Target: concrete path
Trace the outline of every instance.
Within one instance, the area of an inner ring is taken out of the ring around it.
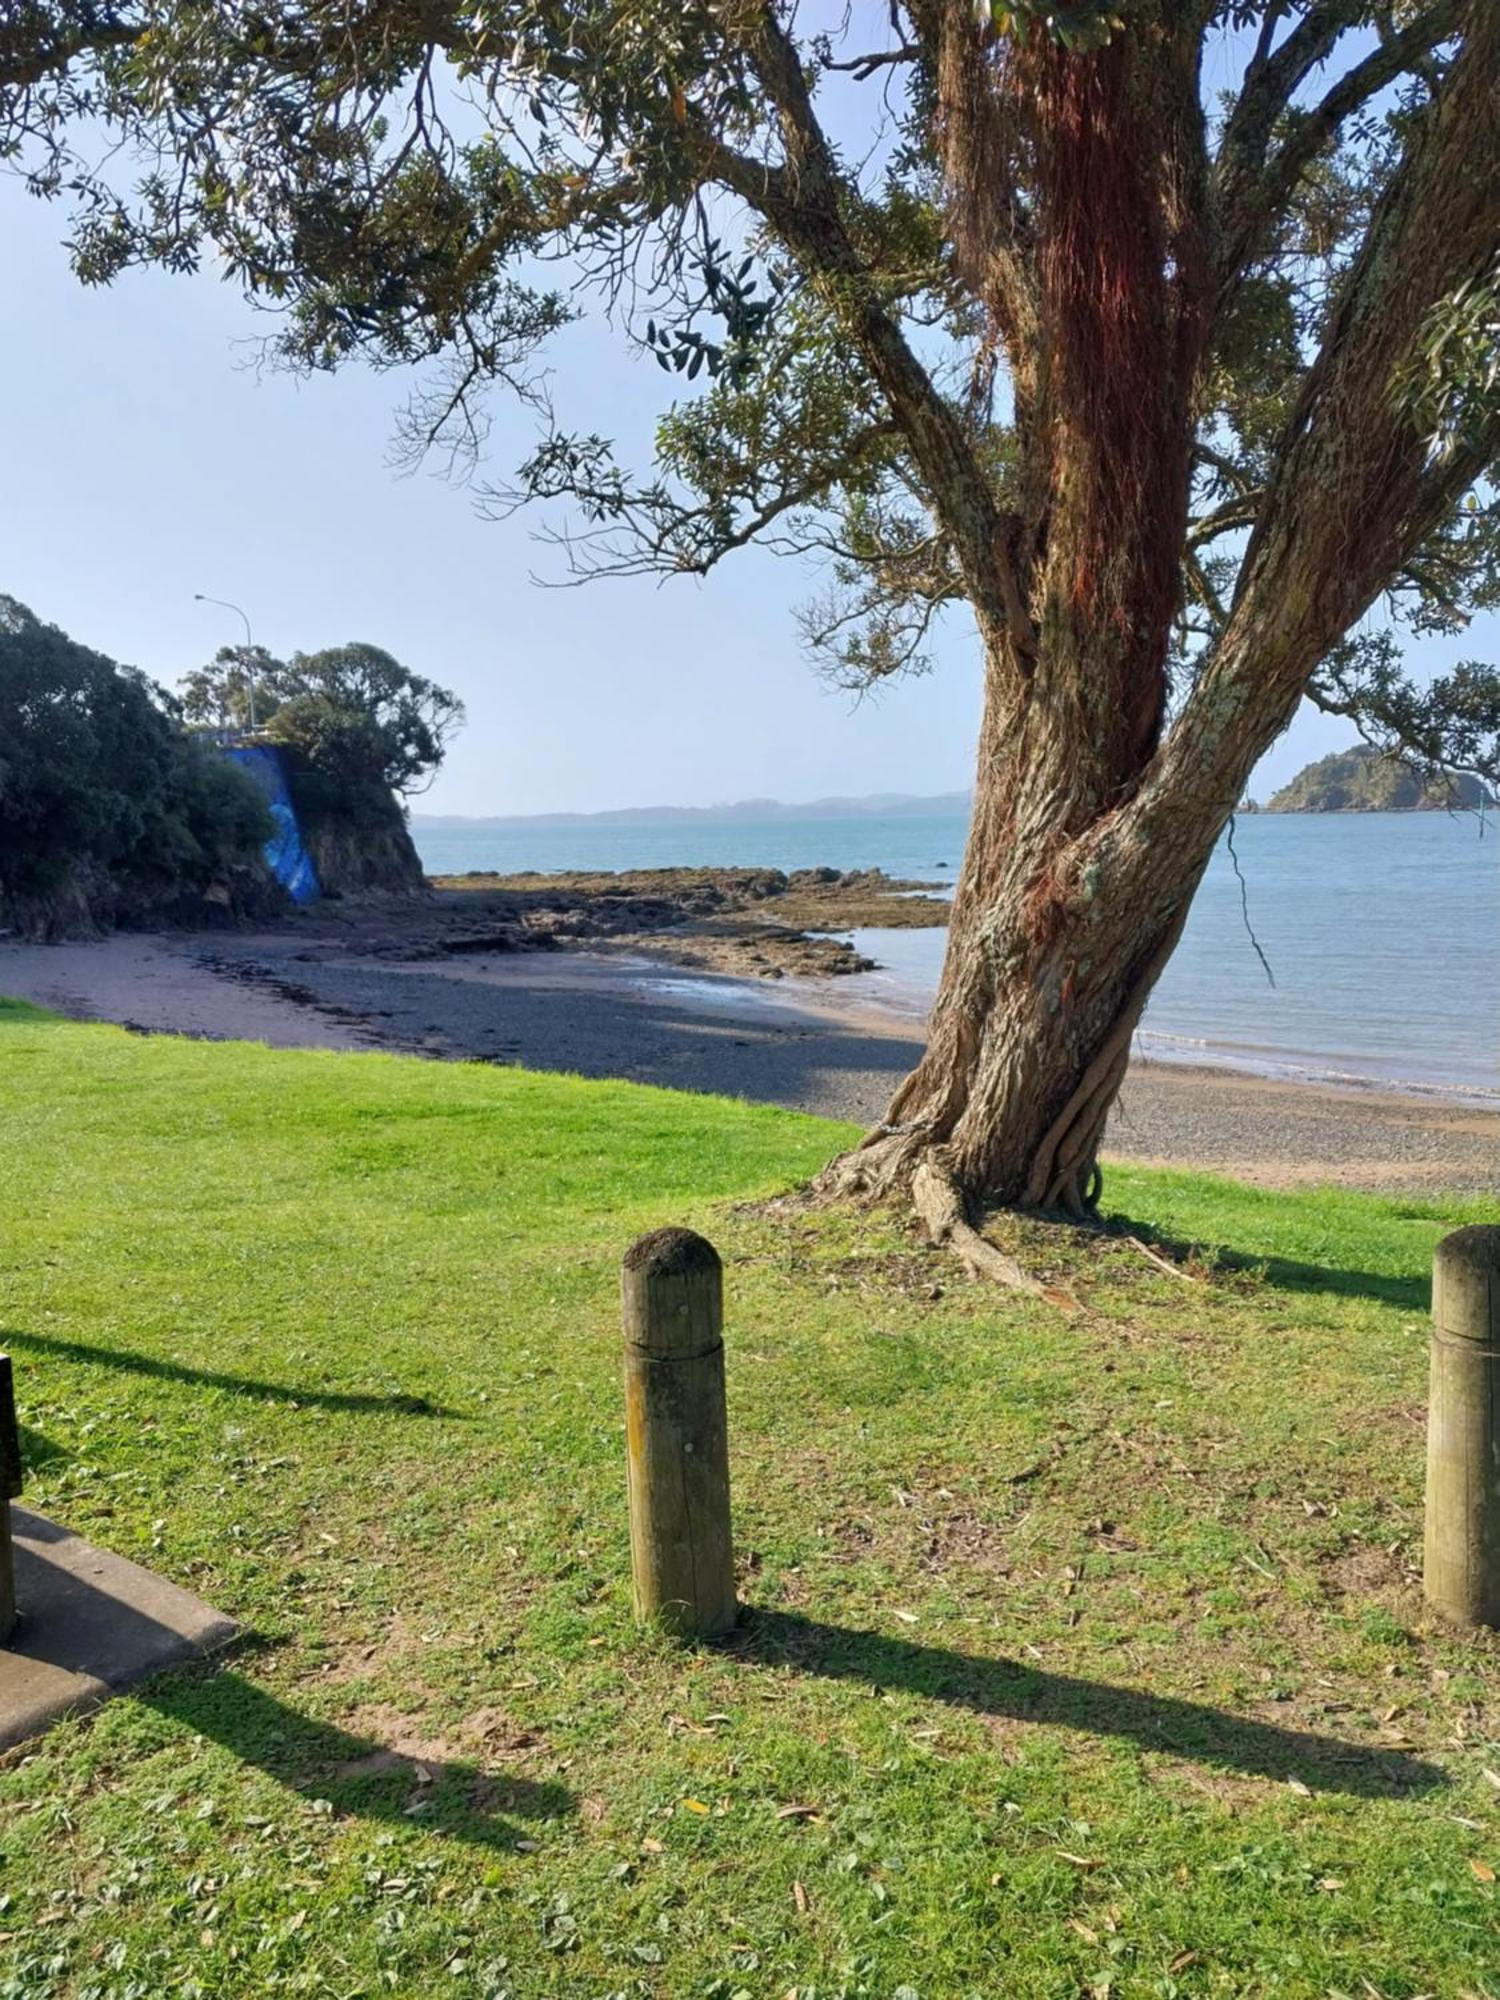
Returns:
[[[64,1716],[97,1708],[114,1693],[157,1670],[221,1648],[238,1635],[235,1623],[163,1578],[88,1542],[36,1512],[13,1504],[12,1527],[19,1622],[7,1645],[0,1647],[0,1752],[39,1734]]]

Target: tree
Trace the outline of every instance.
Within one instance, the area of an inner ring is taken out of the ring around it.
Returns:
[[[9,597],[0,596],[0,899],[9,920],[48,930],[121,909],[149,913],[256,864],[271,826],[257,792],[241,773],[191,739],[168,697],[140,674],[80,645]]]
[[[247,731],[258,725],[262,715],[262,689],[269,704],[273,682],[286,668],[261,645],[222,647],[208,666],[193,670],[181,678],[180,691],[184,713],[191,722],[224,730]]]
[[[434,775],[465,712],[458,696],[404,667],[383,649],[361,641],[279,661],[263,648],[222,647],[211,664],[183,677],[183,710],[190,720],[243,729],[249,726],[252,684],[259,733],[292,750],[316,782],[324,809],[353,811],[371,796],[416,792]]]
[[[1500,596],[1500,511],[1485,475],[1500,448],[1496,347],[1500,206],[1500,11],[1491,0],[1055,0],[896,0],[811,30],[790,0],[303,0],[208,8],[182,0],[25,7],[0,46],[10,143],[41,193],[72,196],[75,266],[97,283],[140,261],[190,266],[209,253],[283,319],[273,344],[292,365],[330,369],[351,355],[438,371],[407,409],[406,439],[478,462],[487,385],[505,383],[539,411],[540,444],[491,507],[551,498],[582,517],[557,535],[575,569],[702,573],[746,542],[823,554],[832,574],[806,629],[835,674],[861,684],[920,666],[930,620],[949,603],[969,607],[982,656],[985,695],[973,820],[927,1052],[865,1144],[829,1171],[828,1186],[872,1195],[908,1185],[939,1229],[985,1201],[1086,1212],[1097,1198],[1099,1140],[1145,1000],[1179,936],[1200,875],[1254,765],[1307,695],[1425,758],[1495,774],[1500,693],[1493,671],[1471,662],[1429,694],[1401,668],[1403,634],[1454,628]],[[633,478],[603,439],[554,421],[538,348],[591,297],[680,392],[658,425],[654,471]],[[106,186],[83,165],[69,135],[113,126],[148,162],[133,191]]]

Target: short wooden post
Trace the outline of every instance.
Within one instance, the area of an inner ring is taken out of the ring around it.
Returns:
[[[23,1489],[12,1367],[9,1355],[0,1354],[0,1645],[10,1637],[17,1619],[10,1503]]]
[[[1444,1616],[1464,1624],[1500,1627],[1500,1226],[1473,1226],[1451,1233],[1436,1247],[1434,1271],[1423,1588],[1430,1604]]]
[[[627,1251],[622,1269],[629,1505],[636,1617],[686,1637],[713,1637],[731,1628],[737,1615],[731,1542],[724,1353],[722,1339],[722,1267],[713,1246],[692,1231],[668,1227],[641,1238]]]

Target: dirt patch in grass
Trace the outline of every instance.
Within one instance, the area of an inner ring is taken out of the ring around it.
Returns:
[[[458,1759],[463,1753],[445,1737],[429,1734],[420,1718],[409,1717],[389,1704],[374,1704],[356,1709],[345,1724],[350,1734],[368,1741],[371,1748],[336,1764],[332,1776],[341,1781],[399,1771],[408,1772],[417,1783],[430,1783],[440,1768]]]
[[[316,1677],[322,1685],[340,1686],[376,1680],[392,1669],[404,1668],[429,1650],[417,1629],[398,1613],[391,1618],[379,1637],[352,1644],[320,1663],[316,1670]]]
[[[474,1710],[451,1736],[434,1730],[429,1720],[388,1703],[369,1703],[356,1708],[341,1725],[348,1735],[370,1746],[336,1764],[332,1776],[341,1781],[396,1771],[409,1771],[418,1784],[430,1783],[452,1766],[478,1770],[487,1776],[503,1777],[530,1753],[545,1750],[545,1739],[495,1706]]]
[[[1401,1611],[1410,1616],[1421,1615],[1420,1572],[1401,1549],[1360,1544],[1329,1554],[1319,1564],[1320,1583],[1331,1597],[1342,1597]]]
[[[478,1747],[486,1754],[514,1753],[536,1748],[544,1741],[536,1732],[522,1726],[502,1709],[491,1705],[474,1711],[465,1718],[461,1726],[461,1733],[466,1743]]]
[[[1007,1545],[1008,1524],[1001,1524],[961,1509],[932,1521],[920,1559],[921,1567],[932,1575],[956,1571],[967,1577],[1009,1577],[1013,1567]]]

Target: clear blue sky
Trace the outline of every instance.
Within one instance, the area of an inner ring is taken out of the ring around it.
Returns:
[[[420,810],[488,814],[890,791],[939,792],[968,786],[977,717],[977,657],[959,621],[941,644],[938,671],[857,705],[819,682],[801,654],[792,614],[815,580],[795,563],[743,552],[705,582],[603,581],[575,590],[540,590],[530,575],[558,567],[525,516],[497,525],[477,518],[470,495],[425,474],[397,477],[386,461],[401,382],[356,369],[306,382],[255,370],[253,343],[266,324],[215,278],[134,274],[102,293],[79,287],[58,244],[63,217],[0,177],[0,226],[7,247],[7,312],[0,321],[4,475],[0,587],[80,639],[169,683],[242,633],[230,614],[193,602],[195,590],[240,602],[273,653],[366,638],[462,694],[470,723]],[[666,379],[595,329],[571,332],[556,354],[555,399],[564,421],[644,437]],[[1255,781],[1261,796],[1311,757],[1353,739],[1347,727],[1306,715],[1271,753]],[[530,444],[530,417],[501,406],[491,448],[498,473],[511,471]],[[1479,650],[1469,641],[1432,650],[1433,663]]]

